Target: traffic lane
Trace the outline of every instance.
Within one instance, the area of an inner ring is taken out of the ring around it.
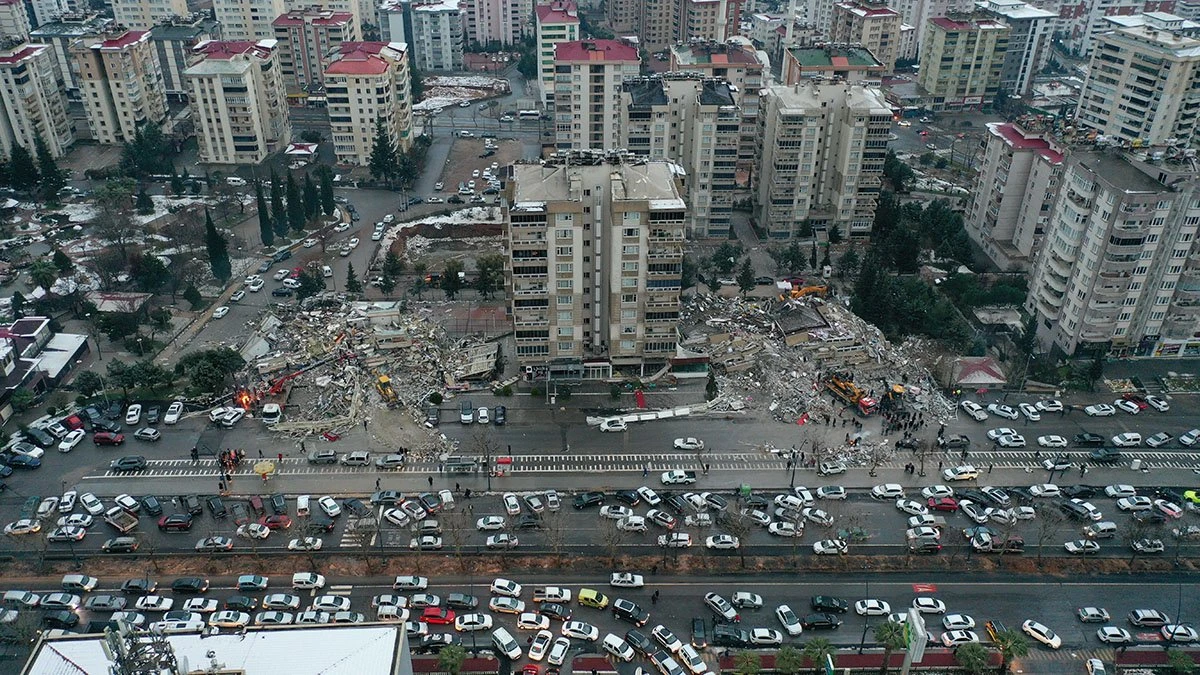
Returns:
[[[1024,435],[1029,446],[1036,448],[1036,437],[1044,435],[1062,435],[1070,441],[1075,434],[1087,432],[1099,434],[1107,440],[1117,434],[1132,431],[1140,433],[1145,437],[1165,430],[1177,439],[1179,435],[1196,427],[1196,421],[1200,416],[1200,402],[1188,397],[1178,397],[1171,400],[1171,409],[1165,413],[1149,409],[1134,416],[1119,410],[1115,415],[1106,417],[1090,417],[1081,410],[1074,410],[1065,415],[1044,412],[1040,421],[1030,422],[1023,417],[1017,420],[1009,420],[993,415],[980,423],[960,413],[955,420],[947,425],[946,435],[961,433],[971,437],[973,445],[981,443],[990,444],[986,437],[987,430],[1002,427],[1009,427]],[[1184,449],[1174,438],[1165,448]],[[936,436],[936,428],[929,430],[928,425],[920,435]],[[1021,402],[1037,403],[1036,399],[1027,401],[1010,400],[1007,404],[1014,407]]]

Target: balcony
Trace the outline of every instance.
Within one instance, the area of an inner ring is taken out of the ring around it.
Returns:
[[[513,292],[514,296],[520,296],[524,297],[533,296],[548,295],[548,288],[543,284],[531,284],[529,285],[514,285]]]
[[[1066,294],[1067,279],[1064,277],[1059,277],[1053,274],[1047,274],[1042,277],[1044,285],[1058,295]]]
[[[1112,336],[1112,331],[1092,328],[1085,328],[1081,331],[1080,336],[1081,340],[1085,342],[1104,342],[1110,340]]]

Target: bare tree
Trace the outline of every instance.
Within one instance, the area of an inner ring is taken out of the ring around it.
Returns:
[[[469,518],[465,510],[456,510],[443,512],[442,519],[445,537],[453,549],[461,571],[466,573],[466,561],[463,550],[469,536],[473,523],[469,523]]]
[[[1132,553],[1128,563],[1130,571],[1134,571],[1132,570],[1139,553],[1134,547],[1134,543],[1142,539],[1149,538],[1150,524],[1146,522],[1136,519],[1131,519],[1126,527],[1123,531],[1123,540]]]
[[[616,522],[610,519],[604,519],[600,527],[600,533],[602,541],[606,548],[610,561],[610,566],[615,569],[617,564],[617,555],[618,549],[625,539],[625,532],[616,526]]]
[[[547,543],[552,552],[561,565],[563,558],[563,550],[566,539],[567,530],[564,517],[560,511],[547,511],[543,517],[544,530]]]
[[[881,442],[879,443],[869,444],[866,448],[868,452],[869,470],[869,475],[873,477],[876,476],[876,471],[879,466],[894,455],[894,450],[886,443]]]
[[[131,181],[121,181],[111,180],[95,191],[96,214],[91,223],[91,228],[97,237],[116,249],[120,254],[122,261],[122,271],[128,262],[132,246],[144,233],[142,227],[134,222],[132,216],[132,205],[133,185]]]
[[[1042,563],[1045,546],[1059,535],[1066,522],[1065,517],[1058,509],[1047,507],[1038,511],[1038,525],[1036,534],[1038,546],[1037,562]]]
[[[730,513],[722,512],[723,525],[728,534],[736,538],[739,543],[738,550],[741,566],[744,570],[746,566],[745,550],[744,546],[751,529],[751,522],[739,513]]]

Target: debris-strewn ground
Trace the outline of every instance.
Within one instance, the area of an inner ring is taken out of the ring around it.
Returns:
[[[509,92],[509,85],[507,79],[487,76],[430,76],[423,80],[425,90],[421,101],[413,105],[414,112],[428,112],[457,105],[464,101],[470,102]]]

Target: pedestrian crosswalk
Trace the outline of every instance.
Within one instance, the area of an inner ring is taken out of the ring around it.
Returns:
[[[1065,645],[1059,649],[1053,650],[1031,648],[1028,654],[1020,659],[1021,662],[1076,662],[1081,663],[1089,659],[1099,659],[1107,663],[1111,663],[1115,655],[1114,650],[1110,648],[1100,647],[1084,649],[1075,649]],[[1018,664],[1014,664],[1013,672],[1018,672],[1016,666]]]

